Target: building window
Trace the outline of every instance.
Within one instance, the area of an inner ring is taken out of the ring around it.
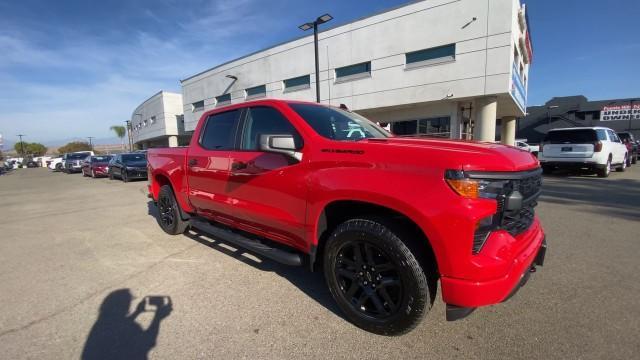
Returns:
[[[246,98],[252,98],[265,97],[266,95],[266,85],[259,85],[261,86],[251,87],[253,88],[248,88],[245,90],[246,94]]]
[[[144,120],[143,122],[143,126],[146,127],[147,125],[147,120]]]
[[[371,76],[371,62],[366,62],[353,65],[337,68],[335,70],[336,81],[345,81],[349,80],[362,78]]]
[[[442,63],[451,61],[455,60],[455,44],[451,44],[442,46],[406,53],[406,65],[418,66]]]
[[[151,125],[155,123],[156,123],[156,116],[152,116],[150,119],[150,123]]]
[[[287,92],[300,90],[310,88],[310,75],[304,75],[306,76],[302,76],[285,80],[284,81],[284,91]]]
[[[228,93],[216,97],[216,106],[220,106],[230,104],[231,102],[231,95],[232,94]]]
[[[450,117],[446,116],[447,117],[438,117],[425,119],[402,121],[392,123],[392,132],[397,135],[402,136],[419,136],[440,137],[449,138],[451,130],[450,125]]]
[[[192,112],[204,111],[204,100],[202,100],[197,102],[192,103]]]

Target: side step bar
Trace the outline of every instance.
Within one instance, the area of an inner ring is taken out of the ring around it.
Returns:
[[[249,238],[221,227],[217,226],[206,220],[201,218],[191,218],[189,222],[191,226],[207,233],[215,237],[236,245],[275,261],[286,265],[295,266],[301,266],[303,261],[301,256],[298,254],[271,247],[258,241]]]

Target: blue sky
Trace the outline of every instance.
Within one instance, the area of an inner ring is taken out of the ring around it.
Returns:
[[[27,140],[47,143],[90,136],[110,139],[109,126],[123,123],[140,102],[159,90],[180,91],[179,80],[230,59],[302,35],[296,26],[326,11],[335,16],[334,25],[402,4],[407,0],[329,0],[317,1],[273,0],[204,0],[100,1],[0,0],[0,131],[9,142],[19,133],[28,134]],[[534,44],[534,62],[530,76],[529,104],[540,104],[554,96],[583,94],[592,99],[601,99],[639,96],[640,31],[637,24],[640,17],[640,0],[587,1],[569,0],[532,0],[527,2]]]

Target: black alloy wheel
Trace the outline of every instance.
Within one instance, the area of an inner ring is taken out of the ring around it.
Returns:
[[[396,313],[402,301],[402,282],[397,268],[383,250],[365,240],[357,240],[344,243],[338,251],[338,258],[334,267],[334,272],[340,286],[340,294],[357,311],[364,315],[379,319],[385,319]]]
[[[360,328],[378,334],[390,336],[403,334],[415,328],[431,307],[436,289],[436,270],[425,256],[419,252],[414,253],[408,244],[416,238],[415,234],[386,219],[365,216],[348,220],[337,226],[326,242],[323,257],[324,275],[331,294],[348,319]]]
[[[161,187],[159,192],[157,201],[158,215],[158,222],[161,228],[167,233],[173,235],[182,234],[188,226],[188,221],[183,220],[179,207],[171,187],[168,184]]]
[[[121,177],[122,181],[126,183],[129,182],[129,181],[126,169],[122,169],[124,170],[121,170]]]

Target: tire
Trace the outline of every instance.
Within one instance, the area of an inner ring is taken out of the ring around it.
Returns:
[[[549,166],[542,166],[543,174],[549,175],[550,174],[553,172],[553,168]]]
[[[626,154],[623,160],[623,161],[616,169],[617,172],[623,172],[626,170],[628,163],[628,157]]]
[[[610,157],[607,161],[606,165],[604,168],[600,169],[597,170],[597,176],[603,178],[605,178],[609,176],[611,167],[611,159]]]
[[[157,220],[160,226],[167,234],[176,235],[184,233],[188,226],[188,222],[183,219],[180,212],[179,205],[176,200],[172,189],[169,185],[165,185],[160,188],[157,202],[158,216]]]
[[[83,177],[88,177],[88,176],[84,170],[83,168],[82,173]]]
[[[633,156],[632,159],[632,164],[636,164],[637,163],[638,155],[639,154],[637,154]]]
[[[92,178],[96,178],[96,175],[95,170],[92,169],[91,172],[91,176]]]
[[[129,181],[126,171],[122,172],[121,173],[121,180],[125,183],[129,182]]]
[[[63,170],[62,165],[63,164],[59,163],[55,165],[55,170],[59,172],[61,172]]]
[[[114,176],[112,171],[109,171],[108,175],[109,179],[110,180],[114,180]]]
[[[404,334],[415,328],[431,307],[431,297],[427,275],[417,259],[398,234],[376,219],[362,218],[349,220],[338,226],[328,239],[324,253],[324,271],[326,282],[333,297],[348,319],[357,326],[367,331],[388,336]]]

